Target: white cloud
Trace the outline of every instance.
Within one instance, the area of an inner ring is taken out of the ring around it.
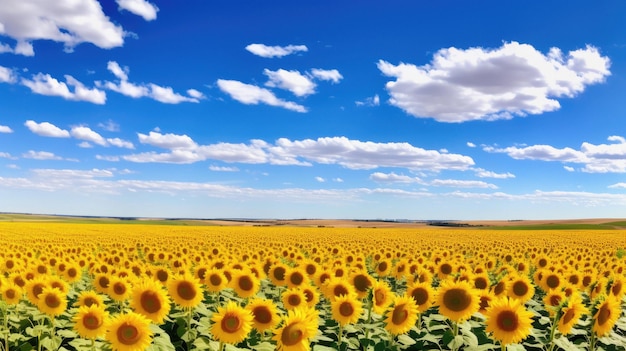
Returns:
[[[0,158],[9,158],[9,159],[13,157],[8,153],[4,152],[0,152]]]
[[[107,122],[101,123],[98,124],[98,127],[106,131],[113,132],[118,132],[120,131],[120,127],[119,124],[118,124],[113,121],[109,119]]]
[[[307,52],[308,48],[304,45],[290,45],[282,47],[280,46],[269,46],[262,44],[251,44],[246,46],[246,50],[258,56],[268,58],[281,57],[295,53],[300,52]]]
[[[143,17],[147,21],[155,20],[157,17],[157,13],[159,10],[157,6],[147,1],[143,0],[115,0],[120,8],[128,11],[136,15]]]
[[[106,140],[108,144],[121,148],[133,149],[135,148],[133,143],[129,141],[123,140],[119,138],[107,138]]]
[[[86,141],[84,141],[80,143],[77,145],[81,148],[93,148],[93,145]]]
[[[47,137],[66,138],[70,138],[70,133],[66,130],[61,129],[54,125],[48,122],[37,123],[37,122],[31,120],[27,120],[24,125],[32,132],[38,135]]]
[[[482,181],[468,180],[439,179],[436,179],[428,183],[432,186],[444,187],[467,188],[485,188],[496,189],[498,188],[495,184],[487,183]]]
[[[0,83],[14,83],[17,79],[17,78],[13,70],[3,66],[0,66]]]
[[[330,81],[333,83],[338,83],[343,77],[339,72],[338,70],[334,69],[329,70],[321,69],[313,69],[312,68],[311,73],[315,78],[326,81]]]
[[[82,140],[96,144],[102,146],[108,146],[107,141],[101,135],[87,127],[81,126],[73,127],[70,132],[71,136],[77,139]]]
[[[471,142],[467,142],[466,145],[471,148],[475,148],[477,145]]]
[[[2,125],[0,125],[0,133],[13,133],[13,131],[10,127]]]
[[[476,172],[476,176],[480,178],[493,178],[500,179],[515,178],[515,175],[509,172],[505,173],[498,173],[478,168],[474,170]]]
[[[80,101],[85,101],[97,104],[104,104],[106,101],[106,96],[105,92],[95,88],[90,89],[85,87],[81,82],[69,75],[64,75],[67,83],[61,82],[47,74],[37,73],[39,74],[33,76],[32,80],[22,78],[21,83],[31,89],[34,93],[49,96],[60,96],[67,100]],[[74,87],[74,92],[70,91],[68,85]]]
[[[375,172],[370,175],[369,179],[376,182],[385,183],[423,183],[420,178],[416,177],[411,177],[406,175],[400,174],[400,175],[393,172],[389,173]]]
[[[3,35],[13,38],[17,41],[17,46],[13,51],[18,54],[33,56],[34,52],[31,42],[35,40],[50,40],[63,43],[69,52],[77,45],[84,42],[91,43],[101,48],[109,48],[118,47],[123,45],[125,33],[121,27],[114,24],[103,12],[100,3],[96,0],[85,0],[81,1],[65,0],[46,1],[32,0],[22,0],[18,1],[6,0],[0,0],[0,22]]]
[[[151,131],[148,135],[140,133],[138,133],[138,136],[140,143],[158,147],[166,149],[187,149],[196,148],[197,144],[190,137],[186,135],[178,135],[169,133],[167,134],[163,134],[156,132]]]
[[[334,182],[342,183],[345,181],[341,178],[338,177],[333,179]]]
[[[316,175],[315,180],[318,182],[322,183],[326,181],[323,177],[317,176]]]
[[[49,152],[45,151],[39,151],[30,150],[22,155],[23,159],[24,158],[39,160],[62,160],[63,158],[54,154],[54,153]]]
[[[108,81],[102,82],[96,82],[96,86],[103,87],[129,97],[134,98],[148,97],[157,101],[170,104],[177,104],[183,102],[191,102],[198,103],[199,99],[203,97],[201,93],[194,89],[188,89],[186,93],[190,96],[185,96],[175,92],[172,87],[165,87],[152,83],[141,83],[137,84],[128,81],[128,77],[129,71],[128,67],[121,67],[116,61],[109,61],[106,68],[118,79],[117,83]]]
[[[95,158],[99,160],[107,161],[112,162],[118,162],[120,159],[121,158],[117,156],[103,155],[96,155]]]
[[[217,82],[218,86],[221,90],[229,95],[234,99],[244,104],[255,105],[262,103],[272,106],[275,106],[302,113],[307,112],[307,110],[304,106],[277,98],[271,91],[254,85],[247,84],[234,80],[229,80],[219,79]]]
[[[265,85],[269,87],[275,87],[288,90],[298,97],[306,96],[315,93],[316,84],[307,77],[296,70],[290,71],[282,69],[275,71],[265,69],[264,74],[270,79]]]
[[[548,145],[536,145],[521,147],[513,147],[499,148],[488,146],[483,147],[483,151],[494,153],[504,153],[515,159],[525,160],[555,161],[559,162],[585,164],[581,171],[589,173],[626,173],[626,139],[620,136],[610,136],[607,140],[615,142],[610,144],[600,144],[596,145],[588,142],[583,142],[579,151],[570,147],[558,148]]]
[[[574,172],[575,170],[575,168],[570,166],[565,166],[563,167],[566,171],[570,172]]]
[[[622,182],[614,184],[608,186],[608,188],[621,189],[626,189],[626,182]]]
[[[114,172],[110,170],[98,169],[95,168],[91,170],[60,169],[35,169],[31,171],[39,177],[46,178],[58,179],[61,178],[110,178],[114,176]]]
[[[390,103],[418,118],[432,118],[441,122],[463,122],[473,120],[488,120],[505,119],[528,114],[538,114],[559,109],[561,104],[553,98],[574,96],[584,91],[585,86],[602,82],[610,75],[610,60],[593,47],[571,51],[566,56],[557,48],[552,48],[546,56],[530,45],[510,42],[497,49],[471,48],[466,50],[454,48],[442,49],[435,54],[431,63],[423,66],[404,63],[394,65],[381,59],[377,65],[383,74],[397,79],[387,83],[386,88],[391,96]]]
[[[222,166],[211,165],[210,167],[209,165],[209,170],[217,172],[237,172],[240,170],[236,167],[232,167]]]
[[[377,94],[372,97],[369,97],[367,98],[363,101],[357,101],[355,102],[357,106],[379,106],[380,104],[380,98],[378,94]]]

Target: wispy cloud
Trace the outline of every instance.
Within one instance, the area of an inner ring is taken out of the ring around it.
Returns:
[[[147,21],[151,21],[157,18],[158,7],[152,3],[144,0],[115,0],[120,8],[121,9],[128,11],[136,15],[143,17]]]
[[[436,52],[431,63],[423,66],[405,63],[395,65],[383,60],[378,61],[378,67],[383,74],[396,79],[387,83],[386,88],[391,96],[390,103],[418,118],[432,118],[441,122],[464,122],[474,120],[486,120],[507,119],[528,114],[538,114],[559,109],[561,104],[554,98],[572,97],[584,91],[586,86],[603,82],[610,73],[610,60],[592,46],[572,51],[565,55],[559,48],[553,48],[545,55],[530,45],[510,42],[497,49],[472,48],[468,49],[458,49],[453,47]]]
[[[32,132],[38,135],[47,137],[64,138],[70,138],[70,133],[66,130],[62,129],[48,122],[44,122],[38,123],[32,120],[27,120],[24,125]]]
[[[266,58],[270,58],[281,57],[300,52],[307,52],[308,48],[304,45],[298,45],[276,46],[269,46],[262,44],[255,43],[250,45],[246,46],[246,50],[258,56]]]
[[[316,84],[305,75],[296,70],[288,71],[289,70],[280,69],[276,71],[265,69],[264,73],[269,79],[265,85],[269,87],[281,88],[289,91],[299,97],[306,96],[315,93]]]
[[[69,75],[65,75],[66,82],[61,82],[47,74],[39,73],[30,79],[22,78],[21,83],[25,86],[31,89],[31,91],[37,94],[51,96],[59,96],[67,100],[78,101],[84,101],[102,105],[106,103],[106,93],[103,91],[96,88],[87,88],[79,81]],[[73,91],[68,88],[73,87]]]
[[[244,104],[251,105],[256,105],[260,103],[284,108],[290,110],[303,113],[308,111],[305,107],[296,103],[280,99],[274,95],[274,93],[267,89],[261,88],[257,86],[243,83],[239,81],[219,79],[217,82],[218,87],[234,99]]]
[[[0,133],[13,133],[13,131],[9,126],[1,125],[0,126]]]

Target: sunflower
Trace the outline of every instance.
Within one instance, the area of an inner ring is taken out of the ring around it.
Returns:
[[[532,327],[532,312],[528,311],[524,308],[522,300],[507,298],[503,298],[492,301],[491,305],[486,312],[486,331],[491,332],[494,339],[499,341],[502,345],[506,345],[514,343],[518,343],[529,335]]]
[[[535,289],[532,283],[528,277],[523,275],[517,275],[509,280],[508,287],[507,296],[514,298],[519,299],[523,302],[525,302],[532,298],[535,292]]]
[[[74,263],[71,263],[63,273],[63,278],[69,283],[73,283],[81,279],[82,275],[82,269],[78,264]]]
[[[563,283],[563,280],[560,275],[554,272],[550,272],[545,275],[545,276],[543,280],[543,284],[542,288],[546,291],[550,289],[556,289],[560,287]]]
[[[49,287],[46,281],[43,276],[39,276],[29,281],[24,285],[24,289],[26,293],[27,298],[33,305],[37,305],[39,301],[39,296],[43,291],[43,289]]]
[[[411,283],[407,288],[407,295],[413,298],[417,306],[419,313],[422,313],[431,307],[435,298],[435,293],[433,289],[429,283]]]
[[[281,326],[273,331],[274,335],[273,338],[277,343],[277,350],[286,351],[306,351],[310,350],[310,338],[314,337],[318,331],[318,317],[316,312],[311,309],[298,308],[293,310],[288,311],[287,315],[283,318]]]
[[[159,282],[163,285],[167,285],[170,279],[172,274],[168,268],[160,266],[155,266],[152,271],[152,275],[155,280]]]
[[[551,290],[544,296],[543,300],[545,308],[549,313],[549,317],[553,317],[554,315],[566,298],[564,292],[561,290]]]
[[[205,274],[205,279],[202,281],[206,288],[210,292],[219,292],[224,289],[228,286],[228,280],[221,269],[215,268],[210,268]]]
[[[373,278],[365,271],[356,271],[350,274],[349,281],[351,283],[355,290],[359,299],[362,299],[366,297],[373,283],[372,284]]]
[[[227,303],[226,307],[219,307],[217,312],[210,318],[214,322],[211,327],[211,332],[216,340],[223,343],[236,344],[244,340],[250,332],[252,327],[252,323],[254,318],[252,312],[239,306],[232,300]]]
[[[76,314],[73,318],[74,325],[74,329],[82,338],[95,339],[104,335],[106,331],[106,322],[108,318],[108,314],[102,306],[93,305],[91,306],[81,306]]]
[[[110,275],[106,273],[99,273],[94,277],[93,282],[96,291],[100,293],[107,294],[108,294],[111,280]]]
[[[406,295],[399,295],[394,297],[393,303],[393,307],[386,312],[385,327],[391,334],[396,335],[403,334],[409,331],[416,322],[418,317],[418,308],[413,298]]]
[[[331,307],[332,315],[333,319],[339,323],[340,325],[353,324],[357,322],[363,312],[362,302],[358,298],[356,294],[351,295],[342,295],[338,297],[331,301]]]
[[[503,279],[499,281],[496,284],[491,287],[491,291],[495,297],[502,297],[506,296],[508,289],[508,284],[507,280]]]
[[[194,308],[203,301],[203,295],[201,286],[196,278],[189,274],[185,274],[174,278],[169,281],[167,286],[169,294],[177,305],[184,308]]]
[[[289,288],[299,287],[303,285],[307,284],[310,279],[309,278],[306,271],[302,268],[297,267],[290,269],[286,275],[286,281]]]
[[[2,300],[6,302],[9,305],[16,305],[20,302],[23,295],[22,289],[18,286],[12,283],[4,283],[0,288],[0,293]]]
[[[618,301],[626,294],[626,278],[620,277],[615,277],[612,283],[608,288],[610,294],[614,296],[615,296]]]
[[[487,273],[481,273],[473,275],[472,280],[474,288],[481,290],[485,290],[489,289],[490,283],[489,277]]]
[[[620,303],[613,295],[601,295],[596,301],[594,310],[595,310],[593,317],[594,323],[592,329],[598,337],[602,337],[610,332],[621,314]]]
[[[62,293],[59,289],[55,288],[45,287],[39,296],[38,304],[37,305],[40,311],[52,317],[58,316],[64,312],[67,307],[67,300],[66,295]]]
[[[496,298],[492,291],[485,290],[480,290],[479,296],[480,300],[479,306],[479,310],[478,312],[484,315],[489,307],[490,307],[492,303]]]
[[[576,324],[582,315],[588,313],[588,309],[583,305],[581,297],[577,294],[574,294],[568,299],[567,303],[563,308],[561,312],[561,316],[559,320],[557,325],[558,329],[561,334],[565,335],[569,334],[574,325]]]
[[[236,292],[239,297],[245,298],[253,296],[257,293],[260,287],[260,282],[251,272],[244,270],[240,271],[236,271],[228,285]]]
[[[382,260],[376,264],[375,269],[376,274],[380,277],[384,277],[388,275],[391,271],[391,267],[392,267],[391,261],[387,260],[383,259],[385,260]]]
[[[294,288],[285,290],[282,294],[282,300],[284,308],[288,310],[308,305],[307,304],[307,300],[305,295],[300,288]]]
[[[62,293],[67,295],[69,291],[69,284],[61,278],[56,276],[49,276],[47,280],[47,285],[52,288],[57,288]]]
[[[376,281],[373,285],[372,290],[373,308],[374,312],[381,315],[392,302],[392,293],[391,289],[387,283],[383,281]]]
[[[150,321],[141,315],[133,312],[129,312],[124,314],[120,314],[110,320],[107,325],[105,338],[111,345],[113,351],[143,351],[149,346],[152,340],[152,333],[149,327]]]
[[[331,300],[340,296],[343,295],[355,294],[356,293],[354,288],[347,279],[343,278],[334,277],[329,280],[326,284],[325,289],[325,294],[328,299]]]
[[[439,278],[443,280],[444,279],[454,272],[454,267],[451,263],[447,262],[441,262],[436,268],[436,273]]]
[[[276,305],[270,300],[258,298],[254,298],[256,299],[251,300],[245,308],[253,314],[252,326],[258,331],[262,333],[266,330],[272,329],[280,322],[280,318],[278,314]]]
[[[479,310],[480,299],[477,290],[473,289],[467,281],[453,282],[449,280],[444,280],[439,288],[437,296],[437,301],[440,313],[455,322],[457,322],[468,319],[471,315]]]
[[[114,300],[118,302],[122,302],[128,299],[130,295],[130,285],[125,278],[121,278],[116,276],[111,279],[108,291],[109,296]]]
[[[300,288],[305,296],[307,305],[310,307],[314,308],[317,304],[319,301],[319,295],[320,295],[317,289],[313,286],[309,284],[307,284],[300,287]]]
[[[162,324],[170,311],[170,299],[169,297],[160,284],[150,279],[144,279],[134,286],[132,292],[132,299],[130,303],[131,308],[136,312],[144,316],[156,324]]]
[[[275,286],[284,286],[287,284],[286,279],[286,275],[289,267],[284,264],[280,263],[274,263],[271,268],[268,274],[269,277],[272,282]]]
[[[104,306],[103,298],[94,291],[92,290],[86,290],[80,292],[74,304],[76,307],[86,306],[88,307],[93,305],[105,307]]]

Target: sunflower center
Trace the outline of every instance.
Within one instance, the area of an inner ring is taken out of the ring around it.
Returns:
[[[156,275],[158,280],[161,282],[166,282],[168,279],[168,274],[167,272],[163,270],[159,270]]]
[[[599,310],[598,313],[597,321],[598,325],[602,326],[603,325],[609,321],[611,315],[611,311],[607,303],[604,303]]]
[[[555,275],[551,275],[546,278],[546,284],[549,288],[553,289],[559,286],[560,282],[559,277]]]
[[[471,304],[472,300],[471,296],[464,289],[458,288],[452,288],[444,293],[443,300],[445,307],[455,312],[463,311],[468,308]]]
[[[448,275],[452,273],[452,267],[451,265],[447,263],[443,263],[440,267],[440,272],[446,275]]]
[[[146,291],[141,294],[140,299],[140,303],[143,309],[148,313],[155,313],[161,310],[162,305],[157,293],[153,291]]]
[[[234,333],[238,331],[241,327],[243,323],[243,321],[236,315],[232,314],[228,314],[222,319],[221,324],[221,329],[229,333]]]
[[[98,318],[99,317],[93,314],[88,314],[83,317],[83,326],[89,330],[93,330],[97,329],[102,325],[103,321],[102,319]]]
[[[217,274],[211,274],[210,279],[209,277],[210,284],[214,286],[218,286],[221,285],[222,281],[222,278]]]
[[[369,288],[371,286],[371,282],[365,275],[361,274],[354,276],[353,282],[354,286],[358,292],[366,292]]]
[[[500,312],[497,316],[497,322],[498,328],[507,332],[511,332],[516,330],[519,325],[517,314],[514,311],[507,310]]]
[[[487,285],[487,280],[483,277],[479,277],[475,279],[474,284],[477,289],[479,289],[483,290],[487,288],[488,284]]]
[[[281,281],[285,279],[286,269],[283,267],[277,267],[274,271],[274,276],[277,280]]]
[[[281,343],[286,346],[291,346],[295,345],[300,342],[304,339],[304,333],[302,329],[303,327],[298,323],[294,323],[296,324],[291,324],[285,327],[282,332],[281,337]]]
[[[611,290],[613,295],[615,296],[619,296],[621,292],[622,288],[623,285],[622,285],[621,281],[617,281],[612,285]]]
[[[14,299],[16,295],[16,291],[13,289],[9,289],[5,291],[5,295],[7,299]]]
[[[480,310],[485,310],[489,307],[491,300],[491,298],[487,296],[481,296],[480,299],[479,306]]]
[[[423,288],[416,288],[412,291],[411,295],[415,301],[418,306],[420,306],[424,304],[428,301],[428,292]]]
[[[139,331],[137,327],[129,323],[123,323],[117,330],[117,338],[119,342],[125,345],[133,345],[139,341],[140,337]]]
[[[37,284],[33,286],[32,291],[34,296],[38,298],[41,293],[42,293],[44,286],[43,284]]]
[[[590,276],[584,276],[582,280],[582,284],[584,287],[588,287],[591,283],[592,281],[592,277]]]
[[[297,285],[303,284],[302,283],[304,279],[303,275],[299,272],[295,272],[291,275],[290,280],[292,284]]]
[[[52,294],[48,294],[45,298],[45,303],[48,307],[52,308],[56,308],[60,306],[61,305],[61,301],[59,297],[56,295]]]
[[[380,262],[378,266],[378,271],[380,272],[384,272],[386,271],[388,266],[387,262],[383,261],[384,262]]]
[[[310,264],[306,266],[306,270],[307,274],[312,275],[314,275],[315,274],[317,270],[315,265],[311,264]]]
[[[177,287],[177,293],[182,299],[187,300],[193,300],[196,296],[197,292],[195,288],[190,281],[180,281]]]
[[[73,278],[77,276],[77,270],[75,268],[71,268],[67,270],[67,273],[68,277]]]
[[[345,317],[349,317],[353,315],[355,310],[351,302],[343,301],[339,307],[339,314]]]
[[[558,306],[560,303],[562,299],[562,297],[558,295],[552,295],[549,300],[551,306]]]
[[[296,306],[300,305],[301,301],[301,300],[300,296],[293,294],[288,297],[288,301],[290,305],[295,306]]]
[[[498,282],[494,288],[494,293],[495,295],[499,295],[503,293],[505,288],[505,283],[501,281],[502,282]]]
[[[126,286],[122,283],[119,282],[114,284],[113,289],[114,293],[118,295],[122,295],[126,293]]]
[[[565,313],[562,318],[562,320],[563,324],[567,324],[572,320],[573,320],[575,316],[575,312],[573,308],[569,308]]]
[[[257,306],[253,311],[254,316],[256,321],[262,324],[266,324],[271,322],[272,318],[272,315],[270,311],[267,307],[263,306]]]
[[[249,291],[253,289],[253,284],[252,279],[248,276],[241,276],[239,280],[239,287],[244,291]]]
[[[107,289],[110,283],[108,278],[104,276],[102,277],[100,277],[100,279],[98,281],[99,284],[102,288]]]
[[[381,289],[379,289],[374,292],[375,304],[378,306],[382,305],[385,301],[386,299],[386,293]]]
[[[333,290],[334,296],[348,295],[349,293],[348,289],[345,286],[341,285],[337,285]]]
[[[529,289],[528,285],[523,281],[519,281],[515,282],[512,289],[514,294],[519,297],[522,296],[526,295]]]
[[[401,304],[397,306],[396,305],[392,313],[392,315],[391,322],[396,325],[400,325],[407,320],[408,316],[408,312],[406,308],[406,304]]]
[[[303,293],[307,302],[308,303],[314,300],[314,296],[313,292],[308,289],[307,289],[303,291]]]
[[[84,305],[88,307],[92,306],[93,305],[98,305],[98,302],[95,298],[91,297],[86,297],[83,302]]]

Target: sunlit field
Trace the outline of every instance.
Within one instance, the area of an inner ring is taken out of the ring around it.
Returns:
[[[123,224],[19,223],[0,222],[0,342],[2,350],[277,350],[625,350],[626,335],[626,230],[493,230],[481,228],[358,228],[186,226]]]

